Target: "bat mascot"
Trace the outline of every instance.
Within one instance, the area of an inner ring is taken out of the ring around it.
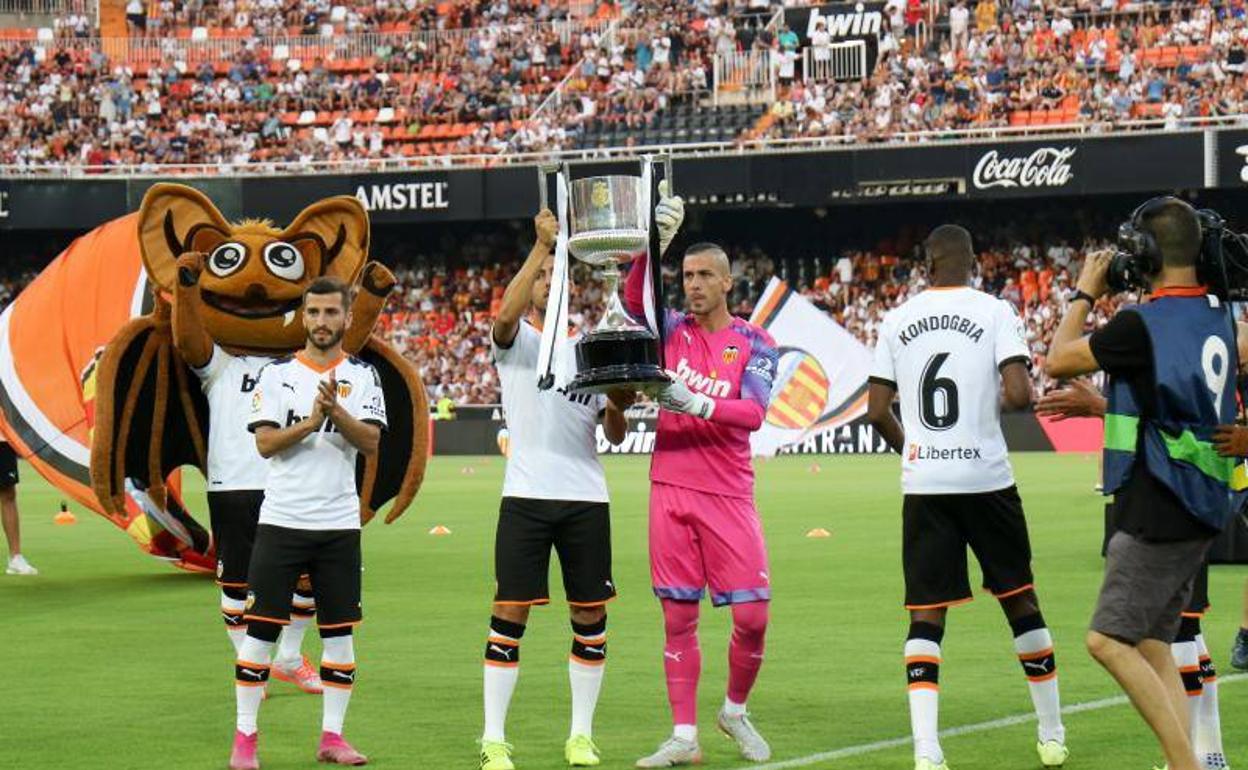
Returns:
[[[157,296],[153,312],[130,320],[108,343],[97,365],[95,419],[90,465],[92,487],[106,513],[123,510],[129,483],[161,508],[167,500],[166,480],[174,469],[191,464],[206,474],[210,435],[219,428],[198,380],[188,361],[204,366],[216,346],[232,355],[276,357],[290,354],[303,347],[306,333],[300,316],[303,289],[319,276],[335,276],[356,287],[352,323],[343,341],[347,352],[374,366],[381,378],[390,423],[376,456],[358,458],[356,479],[361,498],[361,519],[366,524],[384,504],[392,504],[385,521],[390,524],[406,510],[423,480],[429,439],[427,394],[414,368],[372,330],[396,279],[381,263],[367,261],[370,231],[367,213],[355,197],[339,196],[312,203],[281,231],[265,221],[228,222],[204,194],[188,186],[160,183],[147,191],[138,214],[138,235],[144,268]]]

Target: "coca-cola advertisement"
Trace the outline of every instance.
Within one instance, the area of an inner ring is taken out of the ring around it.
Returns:
[[[993,188],[1062,188],[1074,182],[1071,161],[1078,151],[1077,147],[1069,145],[1038,147],[1027,154],[1003,152],[993,149],[984,153],[975,164],[971,177],[974,187],[981,190]]]

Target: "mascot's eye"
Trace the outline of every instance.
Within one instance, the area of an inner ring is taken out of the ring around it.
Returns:
[[[242,244],[228,242],[220,245],[213,250],[207,261],[208,268],[216,277],[226,277],[240,268],[246,258],[246,249]]]
[[[304,264],[301,252],[289,243],[281,242],[275,242],[266,246],[264,250],[264,259],[267,267],[272,273],[281,278],[293,281],[298,280],[304,276]]]

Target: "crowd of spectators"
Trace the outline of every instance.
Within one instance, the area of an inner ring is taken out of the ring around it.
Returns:
[[[1096,12],[1117,10],[1117,2],[1085,8],[1042,5],[1032,0],[977,0],[972,11],[965,0],[957,0],[942,18],[942,27],[925,48],[916,44],[914,20],[904,0],[889,0],[875,69],[870,78],[853,84],[794,82],[773,105],[770,116],[757,131],[758,137],[839,136],[865,141],[882,140],[895,133],[1042,123],[1087,123],[1102,131],[1132,119],[1162,119],[1170,129],[1182,118],[1239,115],[1248,104],[1243,77],[1248,33],[1243,0],[1212,4],[1209,0],[1151,7],[1128,15]]]
[[[142,16],[179,25],[220,24],[240,35],[229,47],[201,49],[168,29],[137,47],[106,50],[97,40],[0,41],[0,164],[155,167],[164,164],[204,164],[225,170],[258,164],[297,170],[321,162],[522,151],[542,152],[577,147],[588,129],[624,129],[624,145],[675,103],[699,106],[712,84],[715,54],[768,49],[782,67],[805,37],[792,30],[767,28],[775,3],[751,0],[636,0],[582,4],[511,0],[385,0],[340,4],[324,0],[160,0]],[[1034,0],[961,0],[941,8],[940,20],[922,46],[915,24],[926,17],[921,0],[888,0],[875,71],[858,83],[806,82],[799,76],[780,91],[768,114],[739,138],[823,136],[870,142],[908,131],[1001,126],[1042,113],[1046,122],[1086,122],[1102,128],[1137,118],[1160,118],[1172,126],[1183,117],[1247,113],[1248,24],[1244,0],[1182,2],[1111,15],[1102,2],[1044,4]],[[318,44],[295,50],[266,35],[316,31]],[[84,14],[73,14],[60,28],[70,38],[82,35]]]

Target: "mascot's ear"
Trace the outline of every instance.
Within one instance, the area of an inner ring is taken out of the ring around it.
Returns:
[[[206,195],[191,187],[168,183],[157,183],[147,191],[140,207],[138,224],[141,253],[149,279],[166,291],[173,290],[176,273],[176,261],[181,254],[191,251],[208,251],[215,244],[228,238],[233,229]]]
[[[304,254],[306,263],[318,266],[312,270],[312,277],[332,275],[350,284],[355,282],[368,255],[370,235],[370,224],[367,212],[355,197],[343,195],[321,200],[305,208],[283,232],[279,237],[300,249]]]

